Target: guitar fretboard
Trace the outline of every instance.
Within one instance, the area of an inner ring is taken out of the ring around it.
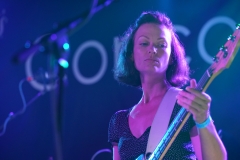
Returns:
[[[189,117],[190,117],[190,113],[184,108],[181,108],[179,112],[170,125],[166,133],[156,148],[149,158],[149,159],[154,160],[158,160],[158,159],[166,149],[171,140],[172,142],[176,137],[178,133],[178,132],[175,131],[180,131],[183,126],[186,122]],[[212,67],[208,68],[199,81],[196,88],[197,90],[202,91],[204,87],[210,79],[212,74],[212,69],[210,68]],[[174,104],[177,105],[179,104]]]

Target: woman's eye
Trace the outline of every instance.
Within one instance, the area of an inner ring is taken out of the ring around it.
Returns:
[[[147,46],[149,44],[147,42],[143,42],[139,44],[142,46]]]
[[[164,42],[163,44],[159,44],[158,47],[161,48],[166,48],[167,46]]]

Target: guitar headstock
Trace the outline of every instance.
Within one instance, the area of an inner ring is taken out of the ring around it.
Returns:
[[[233,34],[228,37],[228,41],[222,46],[217,54],[214,58],[214,63],[210,66],[211,74],[213,74],[218,75],[223,69],[228,68],[231,64],[237,53],[240,46],[240,23],[238,23],[236,29]]]

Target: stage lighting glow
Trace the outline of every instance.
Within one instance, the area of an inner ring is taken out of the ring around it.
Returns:
[[[64,68],[68,68],[69,64],[70,63],[66,62],[68,61],[62,58],[61,57],[58,61],[59,64]]]
[[[67,50],[71,47],[70,46],[69,43],[64,43],[63,46],[64,49]]]

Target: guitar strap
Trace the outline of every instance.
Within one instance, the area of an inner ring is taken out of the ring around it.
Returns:
[[[148,141],[146,152],[147,153],[152,153],[157,146],[164,135],[166,133],[170,119],[174,106],[175,106],[176,98],[177,95],[180,90],[180,89],[173,87],[171,87],[166,93],[163,98],[157,111],[152,124],[149,136]]]

